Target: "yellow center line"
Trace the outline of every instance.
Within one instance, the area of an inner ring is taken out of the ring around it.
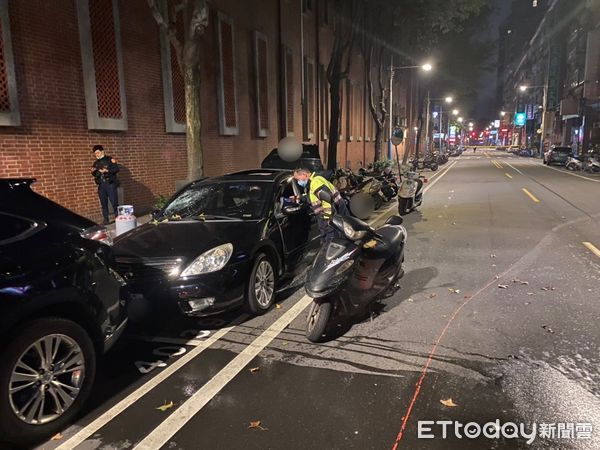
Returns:
[[[511,179],[513,178],[509,173],[505,173],[506,176]]]
[[[501,162],[499,161],[497,161],[498,166],[501,168],[503,168],[503,166]]]
[[[591,243],[589,242],[582,242],[582,244],[586,247],[593,253],[600,258],[600,250]]]
[[[532,199],[535,203],[539,203],[541,201],[535,197],[532,193],[525,188],[522,188],[522,191]]]

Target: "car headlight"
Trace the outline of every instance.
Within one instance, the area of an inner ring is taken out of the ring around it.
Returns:
[[[210,273],[220,270],[228,263],[233,251],[233,246],[230,242],[216,247],[203,253],[197,258],[181,273],[181,277]]]
[[[361,239],[366,235],[366,231],[362,230],[363,231],[358,231],[353,228],[347,221],[344,221],[343,225],[343,229],[344,233],[349,240],[356,241]]]

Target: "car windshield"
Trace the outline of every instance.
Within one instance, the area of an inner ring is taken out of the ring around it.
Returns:
[[[241,219],[246,220],[257,219],[263,216],[272,188],[271,184],[264,182],[228,181],[224,182],[205,183],[193,185],[183,191],[166,206],[161,215],[166,218],[213,220]]]

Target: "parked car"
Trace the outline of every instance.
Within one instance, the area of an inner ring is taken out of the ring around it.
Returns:
[[[0,440],[14,445],[30,445],[63,429],[80,411],[90,393],[94,381],[97,355],[104,353],[113,345],[125,328],[128,297],[125,281],[112,268],[112,251],[107,230],[36,193],[31,188],[34,179],[0,179],[0,325]]]
[[[191,183],[174,195],[162,210],[156,213],[153,221],[117,238],[114,245],[119,271],[129,283],[135,303],[145,306],[139,309],[155,317],[157,311],[176,311],[191,316],[201,316],[219,313],[243,305],[253,314],[263,314],[273,305],[276,291],[308,264],[311,252],[316,254],[320,236],[315,217],[309,213],[309,207],[288,200],[300,194],[290,172],[273,169],[257,169]]]
[[[572,150],[570,147],[558,146],[554,146],[544,154],[543,163],[549,165],[553,164],[566,165],[567,161],[572,154]]]

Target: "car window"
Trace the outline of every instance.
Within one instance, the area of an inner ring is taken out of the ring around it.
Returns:
[[[0,245],[5,245],[25,238],[38,228],[38,224],[30,220],[21,217],[3,213],[0,213]]]
[[[162,213],[163,217],[171,218],[177,216],[184,218],[203,214],[210,221],[212,216],[228,217],[242,219],[257,219],[263,216],[268,203],[267,199],[271,198],[272,187],[270,182],[262,182],[229,181],[225,182],[206,183],[190,186],[182,192],[166,206]]]

